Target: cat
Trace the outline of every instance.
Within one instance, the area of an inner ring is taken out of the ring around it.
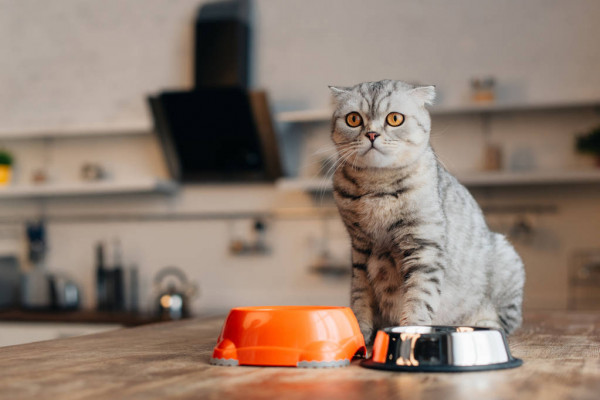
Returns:
[[[436,95],[434,86],[416,86],[400,81],[385,80],[377,82],[365,82],[352,87],[330,87],[336,108],[333,114],[331,136],[338,153],[338,165],[333,177],[334,198],[341,218],[350,236],[352,257],[351,305],[367,343],[371,343],[377,330],[386,326],[409,325],[470,325],[501,329],[510,334],[521,325],[522,317],[521,310],[525,277],[524,266],[519,256],[503,235],[489,231],[480,208],[468,191],[438,160],[429,142],[431,121],[426,105],[431,105]]]

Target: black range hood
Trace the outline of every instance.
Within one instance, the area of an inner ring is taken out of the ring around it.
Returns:
[[[196,22],[195,70],[196,86],[192,91],[167,91],[148,98],[154,119],[155,129],[160,139],[172,178],[185,182],[246,181],[271,181],[281,176],[281,169],[276,139],[265,92],[248,92],[249,2],[244,0],[209,3],[201,7]]]

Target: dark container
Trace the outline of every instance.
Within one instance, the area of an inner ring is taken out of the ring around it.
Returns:
[[[198,89],[188,92],[165,92],[149,99],[155,119],[156,131],[160,139],[171,176],[175,179],[185,182],[228,181],[272,181],[281,176],[281,167],[276,138],[271,119],[266,94],[262,92],[248,92],[244,89],[232,87]]]
[[[200,8],[195,25],[195,87],[233,86],[247,88],[249,80],[249,39],[250,35],[249,20],[249,2],[245,0],[239,1],[228,1],[206,4]]]

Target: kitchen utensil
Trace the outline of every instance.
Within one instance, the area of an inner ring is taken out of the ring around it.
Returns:
[[[312,368],[337,367],[349,365],[352,358],[357,354],[365,354],[366,350],[364,340],[353,312],[346,307],[304,306],[275,306],[271,307],[245,307],[235,308],[230,311],[219,337],[211,359],[211,364],[226,366],[249,365],[272,366],[286,366]]]
[[[490,76],[488,77],[478,77],[471,79],[471,83],[472,101],[479,103],[491,102],[495,100],[496,94],[496,82],[494,78]]]
[[[18,305],[19,297],[19,291],[20,271],[18,259],[15,256],[9,255],[7,256],[0,256],[0,308],[5,308],[14,307]]]
[[[79,289],[75,282],[63,275],[51,275],[49,276],[51,299],[51,304],[53,309],[62,310],[75,310],[79,308],[81,298]]]
[[[21,287],[21,304],[25,309],[46,310],[74,310],[79,308],[81,300],[81,294],[79,288],[75,282],[67,276],[63,274],[49,274],[39,268],[35,268],[22,276]]]
[[[34,266],[37,266],[43,262],[47,250],[46,239],[46,229],[44,220],[27,222],[26,226],[26,230],[28,245],[28,255],[29,259]]]
[[[158,293],[157,298],[157,306],[159,315],[163,318],[170,319],[180,319],[189,316],[189,301],[197,294],[197,288],[194,284],[188,283],[185,273],[178,268],[174,267],[165,267],[156,276],[154,281],[155,285],[155,292]],[[167,279],[173,277],[178,280],[178,286],[171,280]]]
[[[105,254],[104,256],[105,249],[103,241],[96,244],[96,306],[98,310],[108,310],[107,291],[107,276],[105,264]]]
[[[80,173],[82,180],[90,182],[99,181],[107,178],[107,172],[105,168],[101,164],[97,163],[90,162],[86,162],[81,166]]]
[[[107,291],[108,309],[112,311],[121,311],[125,308],[124,283],[124,273],[122,259],[122,252],[120,240],[116,239],[113,244],[113,263],[112,268],[105,270],[107,277]]]
[[[105,262],[105,245],[102,241],[96,244],[96,283],[97,309],[104,311],[121,311],[125,310],[125,272],[122,261],[122,253],[120,241],[116,239],[113,245],[113,264],[109,267]]]
[[[137,266],[133,265],[125,270],[126,276],[125,280],[126,284],[125,287],[128,289],[125,291],[126,297],[126,311],[133,313],[138,313],[138,302],[139,294],[138,296],[139,286],[139,277],[138,270]]]
[[[451,372],[487,370],[513,368],[522,365],[522,360],[512,357],[504,333],[495,329],[472,327],[438,326],[404,326],[387,328],[378,331],[373,347],[373,355],[371,359],[365,360],[360,365],[369,368],[398,371],[417,372]]]
[[[23,275],[21,281],[21,304],[23,308],[30,309],[38,309],[42,310],[51,308],[52,304],[51,286],[51,282],[47,273],[40,266],[31,269],[24,274]]]

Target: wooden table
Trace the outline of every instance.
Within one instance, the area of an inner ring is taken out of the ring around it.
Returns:
[[[523,328],[510,339],[513,355],[524,360],[524,366],[511,370],[447,374],[397,373],[364,369],[355,362],[347,368],[319,370],[288,368],[224,367],[209,366],[208,361],[222,322],[222,318],[161,323],[88,336],[0,348],[0,398],[120,399],[187,398],[212,399],[367,399],[417,398],[422,399],[600,399],[600,313],[529,313]]]

